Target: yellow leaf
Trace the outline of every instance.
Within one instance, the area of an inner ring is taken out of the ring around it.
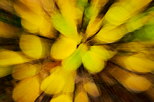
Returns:
[[[67,37],[74,39],[76,42],[80,43],[81,39],[81,37],[78,33],[77,31],[77,27],[75,25],[71,25],[69,21],[65,21],[67,20],[63,17],[63,15],[57,12],[56,12],[51,16],[51,20],[53,24],[53,25],[55,28],[56,29],[62,34]]]
[[[95,34],[100,28],[103,20],[103,18],[98,17],[99,11],[100,13],[101,8],[105,7],[103,6],[109,1],[107,0],[91,0],[90,5],[86,10],[87,11],[86,15],[86,17],[87,15],[90,20],[86,30],[86,37],[88,38]]]
[[[89,23],[86,30],[86,38],[92,37],[95,33],[96,35],[96,33],[101,27],[101,26],[103,19],[101,18],[97,18],[95,19],[93,21],[93,19],[89,21]]]
[[[16,2],[15,0],[14,6],[15,10],[19,15],[22,19],[21,20],[22,26],[27,30],[32,33],[36,33],[41,35],[42,36],[50,38],[53,38],[55,35],[55,31],[53,27],[51,21],[50,23],[50,18],[44,11],[41,4],[36,0],[30,1],[32,0],[17,0]]]
[[[19,28],[13,26],[0,21],[0,37],[6,38],[17,37],[19,36],[19,32],[20,32]]]
[[[118,2],[112,5],[108,11],[105,16],[105,20],[110,23],[114,25],[120,25],[124,23],[130,18],[134,15],[141,11],[146,7],[144,6],[146,6],[153,0],[145,0],[147,1],[143,0],[134,0],[136,1],[132,0],[124,0],[119,2]]]
[[[13,1],[9,0],[3,0],[5,1],[0,0],[0,8],[1,8],[12,13],[14,13],[14,10],[12,4],[13,6]]]
[[[124,86],[125,87],[130,90],[134,91],[138,91],[136,92],[141,91],[145,91],[149,89],[152,85],[152,83],[147,79],[141,76],[135,75],[129,75],[131,76],[127,76],[129,77],[122,82],[122,83]]]
[[[89,100],[86,92],[85,91],[81,91],[77,93],[76,93],[75,97],[75,101],[73,102],[89,102]]]
[[[51,57],[58,60],[64,59],[70,56],[75,50],[77,46],[77,42],[70,38],[63,36],[62,36],[58,39],[57,40],[52,46],[51,49]]]
[[[154,63],[153,61],[149,59],[142,55],[144,54],[141,53],[136,54],[127,56],[118,56],[113,59],[115,63],[123,67],[124,68],[125,68],[132,71],[143,73],[152,72],[154,70],[153,65],[154,67]]]
[[[86,54],[82,56],[82,61],[84,66],[89,72],[95,74],[93,73],[98,73],[99,72],[104,68],[105,64],[104,59],[102,59],[102,57],[98,54],[92,51],[88,51],[85,53]]]
[[[77,12],[76,7],[75,3],[76,5],[76,0],[75,1],[73,0],[64,0],[66,1],[60,0],[55,0],[58,6],[59,7],[62,14],[66,21],[70,23],[70,24],[76,28],[77,26],[76,27],[77,22],[76,24],[77,20],[76,22],[77,18]]]
[[[109,70],[109,73],[120,83],[126,88],[131,91],[139,92],[148,90],[152,85],[152,84],[146,77],[132,73],[129,72],[118,67],[118,66],[113,65],[108,67],[112,68]]]
[[[81,57],[85,52],[87,49],[87,45],[81,44],[74,52],[74,53],[62,61],[62,68],[66,70],[71,70],[69,71],[74,70],[75,70],[80,67],[81,63],[82,65],[82,61]]]
[[[44,79],[41,85],[41,90],[45,91],[45,93],[50,94],[57,94],[63,92],[73,92],[74,88],[74,84],[75,76],[74,72],[68,72],[64,70],[60,67],[58,68],[57,66],[57,69],[53,70],[52,71],[51,75]],[[68,84],[69,82],[69,86]]]
[[[27,64],[22,64],[14,66],[13,69],[12,75],[13,77],[14,78],[18,80],[21,80],[26,78],[31,77],[37,74],[40,70],[41,66],[38,64],[33,64],[25,63]]]
[[[50,102],[73,102],[72,99],[72,97],[70,95],[66,94],[61,94],[57,96],[55,96],[53,97]]]
[[[87,93],[94,97],[98,97],[100,94],[98,89],[95,83],[90,81],[86,82],[83,84],[83,86],[84,88]]]
[[[31,61],[33,59],[30,59],[24,56],[23,53],[14,51],[6,50],[0,50],[1,54],[0,52],[0,66],[5,66],[19,64]]]
[[[40,93],[39,87],[40,87],[39,77],[37,76],[36,76],[29,78],[25,79],[20,82],[18,83],[20,84],[16,84],[18,85],[14,88],[13,93],[13,97],[14,101],[19,102],[34,102],[39,95]]]
[[[48,50],[50,50],[50,46],[49,42],[46,41],[48,40],[42,39],[39,37],[35,35],[25,34],[23,34],[20,39],[20,47],[23,52],[30,57],[38,59],[41,58],[48,56],[50,51]]]
[[[8,75],[12,73],[12,67],[10,66],[4,66],[6,67],[0,66],[0,78]]]
[[[99,54],[102,58],[106,61],[113,57],[114,56],[116,52],[110,50],[106,47],[101,45],[93,45],[95,46],[91,46],[90,49],[92,51],[95,53]]]
[[[117,27],[115,26],[111,26],[111,29],[110,26],[103,27],[94,38],[95,41],[99,43],[104,43],[104,44],[108,43],[112,43],[118,41],[119,40],[128,32],[125,26],[126,25],[122,25]]]

